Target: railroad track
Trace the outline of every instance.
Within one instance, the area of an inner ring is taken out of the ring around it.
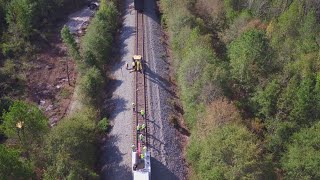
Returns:
[[[136,43],[135,44],[135,55],[141,55],[142,57],[141,63],[142,63],[143,68],[142,72],[135,71],[134,74],[134,82],[135,86],[134,97],[135,109],[134,113],[133,128],[133,139],[135,147],[139,147],[139,144],[141,149],[144,145],[148,148],[148,118],[147,95],[147,86],[146,79],[144,71],[146,63],[146,59],[144,59],[145,55],[144,42],[144,16],[142,12],[136,11],[136,34],[135,39]],[[146,127],[146,128],[138,134],[137,129],[136,129],[139,123],[140,126],[145,123]],[[141,133],[144,137],[144,141],[140,141],[139,136]],[[139,111],[144,110],[145,112],[144,116],[141,115]]]

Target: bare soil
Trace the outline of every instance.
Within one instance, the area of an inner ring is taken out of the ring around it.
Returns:
[[[64,24],[59,24],[47,38],[46,43],[42,42],[41,48],[40,52],[36,54],[34,59],[31,62],[31,67],[26,74],[27,80],[27,100],[37,103],[41,109],[45,112],[46,116],[49,117],[49,122],[51,126],[55,125],[58,121],[71,112],[70,107],[72,103],[73,107],[78,101],[74,98],[74,94],[77,74],[75,61],[68,57],[67,48],[61,40],[60,31]],[[71,14],[70,14],[65,24],[75,36],[76,39],[79,43],[79,38],[84,34],[89,23],[95,12],[95,10],[91,10],[87,7],[85,7]],[[69,75],[69,81],[68,81],[68,73]]]
[[[27,99],[34,102],[38,104],[39,106],[45,113],[49,118],[49,122],[51,126],[61,119],[65,116],[70,103],[71,99],[74,89],[75,80],[76,76],[76,70],[74,61],[69,58],[67,54],[67,49],[60,39],[60,31],[57,30],[49,39],[50,45],[44,48],[37,54],[35,59],[31,61],[32,65],[29,72],[27,72]],[[71,86],[69,85],[67,75],[67,62],[68,64],[70,82]]]

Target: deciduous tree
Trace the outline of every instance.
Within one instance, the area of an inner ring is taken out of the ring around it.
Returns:
[[[320,124],[319,122],[310,128],[303,129],[292,136],[291,142],[287,148],[288,148],[281,160],[281,164],[285,172],[285,179],[320,179],[320,147],[319,149],[320,142]]]

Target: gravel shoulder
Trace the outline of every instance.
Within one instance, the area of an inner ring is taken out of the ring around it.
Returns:
[[[173,92],[171,83],[168,81],[169,77],[169,65],[165,48],[161,41],[162,33],[160,21],[156,14],[156,4],[155,0],[145,1],[145,9],[146,47],[146,56],[148,63],[146,70],[148,81],[148,88],[149,95],[148,100],[149,104],[149,108],[148,112],[150,121],[149,125],[150,129],[149,131],[151,135],[149,140],[151,148],[152,178],[153,180],[162,179],[170,180],[181,179],[186,179],[187,170],[181,146],[181,140],[175,128],[169,122],[169,116],[173,109],[174,108],[172,103],[170,103],[172,99],[176,98]]]
[[[125,64],[131,62],[131,57],[134,53],[135,29],[135,15],[133,9],[133,0],[126,0],[124,4],[125,8],[123,19],[123,25],[120,34],[120,42],[118,45],[120,49],[121,57],[119,61],[117,61],[112,70],[111,76],[113,80],[108,84],[108,93],[111,93],[111,97],[107,97],[104,109],[108,110],[111,114],[109,118],[111,126],[111,131],[105,139],[101,151],[102,153],[100,159],[102,164],[101,173],[101,179],[123,180],[132,179],[131,166],[131,156],[132,132],[132,122],[133,116],[131,106],[132,101],[133,103],[133,74],[125,69]]]

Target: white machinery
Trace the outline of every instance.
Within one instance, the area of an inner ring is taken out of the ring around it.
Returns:
[[[151,169],[150,152],[146,151],[144,154],[144,158],[139,158],[139,153],[135,151],[132,151],[132,164],[133,180],[150,180],[151,178]]]

